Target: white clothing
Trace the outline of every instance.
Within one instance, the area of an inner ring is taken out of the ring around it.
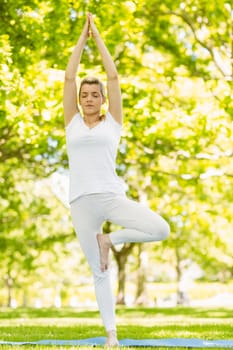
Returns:
[[[115,304],[110,282],[109,270],[102,272],[100,268],[100,262],[99,249],[96,237],[97,234],[102,232],[102,225],[105,220],[125,227],[115,232],[110,233],[109,237],[113,245],[128,242],[143,242],[160,241],[167,237],[169,231],[169,227],[166,221],[160,216],[141,204],[128,199],[125,195],[125,189],[124,184],[117,175],[115,170],[117,150],[119,144],[121,132],[121,127],[108,112],[105,119],[91,129],[87,126],[79,113],[76,114],[66,128],[67,150],[69,159],[70,177],[70,192],[69,197],[73,224],[81,246],[93,273],[95,287],[96,297],[99,308],[104,325],[107,331],[116,330],[115,313]]]
[[[104,193],[102,194],[92,194],[80,197],[71,203],[71,211],[72,221],[82,249],[91,268],[93,274],[95,287],[96,297],[99,308],[104,325],[107,331],[116,329],[115,312],[115,303],[110,282],[109,270],[101,273],[99,251],[96,235],[102,232],[102,225],[105,220],[125,227],[115,232],[111,232],[109,236],[113,245],[128,242],[146,242],[159,241],[165,239],[169,233],[169,226],[163,218],[148,208],[139,203],[129,199],[125,195],[121,195],[112,193]]]
[[[109,192],[122,194],[125,193],[125,186],[123,181],[118,176],[116,172],[116,156],[121,134],[121,125],[115,121],[115,120],[108,111],[106,117],[98,124],[94,128],[89,128],[85,123],[80,113],[76,114],[66,128],[67,151],[69,160],[70,183],[69,192],[69,201],[71,202],[81,196],[93,193],[102,193]]]

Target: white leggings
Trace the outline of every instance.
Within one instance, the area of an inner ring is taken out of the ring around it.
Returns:
[[[116,329],[115,312],[115,300],[111,289],[109,270],[101,273],[100,266],[99,251],[96,234],[102,232],[102,225],[105,220],[120,225],[126,228],[110,233],[109,237],[113,245],[129,242],[145,242],[160,241],[166,238],[169,233],[169,225],[162,217],[143,205],[139,203],[129,199],[124,195],[120,195],[112,193],[103,193],[101,194],[94,194],[83,196],[71,203],[71,211],[72,221],[82,249],[90,266],[94,278],[95,292],[98,305],[103,322],[107,331]]]

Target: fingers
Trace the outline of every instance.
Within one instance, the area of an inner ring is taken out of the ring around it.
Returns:
[[[86,18],[86,21],[84,25],[82,33],[85,37],[87,39],[88,38],[89,24],[89,20],[90,19]]]
[[[88,13],[87,16],[88,16],[89,24],[89,35],[93,37],[97,36],[98,34],[98,30],[94,22],[94,18],[92,14],[90,13]]]
[[[92,13],[88,12],[90,13],[87,13],[87,16],[89,20],[90,21],[88,22],[93,21],[93,17]]]
[[[92,36],[91,23],[90,24],[91,20],[91,13],[87,13],[87,17],[88,27],[88,36],[91,37]]]

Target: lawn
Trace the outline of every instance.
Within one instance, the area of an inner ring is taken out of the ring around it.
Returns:
[[[214,340],[233,339],[233,309],[215,308],[210,309],[181,307],[173,308],[129,308],[119,307],[117,311],[118,331],[119,339],[131,338],[135,339],[152,338],[197,338],[205,340]],[[63,340],[80,339],[105,336],[104,330],[99,317],[99,313],[94,310],[88,310],[64,308],[60,309],[29,309],[19,308],[14,310],[10,309],[0,309],[0,340],[9,341],[33,341],[47,339],[56,339]],[[67,349],[71,350],[75,347],[69,346],[36,346],[36,349]],[[0,345],[1,350],[12,348],[6,345]],[[26,350],[35,349],[34,345],[27,345]],[[15,346],[12,350],[22,349],[22,346]],[[157,348],[155,349],[179,349],[177,348]],[[131,347],[130,349],[140,349],[139,347],[135,348]],[[88,347],[82,347],[82,349],[88,349]]]

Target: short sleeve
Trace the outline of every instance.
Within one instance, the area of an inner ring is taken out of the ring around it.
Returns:
[[[81,116],[79,112],[77,113],[76,113],[70,121],[65,127],[66,132],[68,132],[77,120],[77,118],[78,120]]]
[[[117,122],[114,118],[109,111],[106,113],[106,116],[111,123],[113,126],[114,124],[114,127],[121,131],[123,127],[123,125]]]

